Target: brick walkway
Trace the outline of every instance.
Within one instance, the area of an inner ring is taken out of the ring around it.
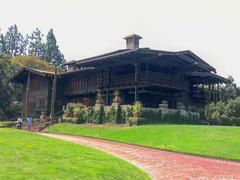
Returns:
[[[95,138],[85,137],[73,135],[68,135],[48,133],[39,133],[39,134],[47,136],[61,139],[66,140],[96,148],[115,155],[130,162],[140,168],[146,172],[154,179],[189,179],[193,180],[224,179],[240,179],[240,162],[229,161],[203,157],[171,152],[145,147],[138,146],[134,145],[106,140]]]

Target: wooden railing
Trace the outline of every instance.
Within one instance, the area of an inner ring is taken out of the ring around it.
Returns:
[[[182,89],[183,87],[183,81],[184,83],[183,77],[175,75],[170,75],[161,73],[151,72],[146,72],[145,71],[147,78],[148,76],[147,81],[151,83],[158,84],[158,86],[163,87],[169,88]]]
[[[218,100],[219,92],[216,90],[210,90],[206,88],[196,87],[194,87],[192,91],[192,97],[205,99],[208,100],[212,100],[217,97]]]
[[[178,76],[164,74],[160,73],[152,72],[141,72],[140,74],[139,72],[139,77],[137,83],[138,84],[142,84],[157,85],[161,87],[171,88],[182,89],[183,87],[183,78]],[[117,86],[130,85],[134,85],[135,81],[135,74],[126,74],[128,75],[114,76],[112,77],[111,81],[110,86],[114,87]]]
[[[150,85],[154,85],[167,88],[179,89],[183,89],[183,84],[184,82],[183,77],[154,72],[148,72],[144,71],[146,72],[140,72],[138,76],[137,85],[146,85],[146,86]],[[115,88],[125,86],[134,86],[135,84],[135,75],[136,74],[132,73],[131,74],[119,75],[114,75],[110,78],[109,87]],[[89,87],[88,91],[87,90],[86,88],[82,89],[70,89],[66,88],[64,93],[66,94],[64,95],[72,95],[83,94],[88,92],[91,91],[95,91],[98,89],[103,89],[107,87],[105,83],[101,83],[101,82],[105,82],[105,78],[99,78],[102,80],[98,81],[96,77],[96,82],[94,86]]]

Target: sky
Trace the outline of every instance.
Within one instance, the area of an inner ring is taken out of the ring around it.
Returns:
[[[149,47],[153,49],[172,51],[190,50],[192,51],[217,69],[218,74],[225,77],[229,75],[233,76],[238,85],[240,85],[240,59],[239,55],[240,49],[240,0],[129,0],[0,0],[0,28],[4,33],[10,25],[17,24],[19,30],[24,34],[29,34],[37,27],[45,34],[53,27],[59,46],[67,61],[80,59],[116,50],[125,48],[125,41],[122,39],[127,35],[135,33],[140,35],[144,38],[140,42],[140,47]]]

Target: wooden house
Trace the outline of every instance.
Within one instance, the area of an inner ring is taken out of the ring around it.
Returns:
[[[133,34],[124,38],[126,41],[126,48],[88,58],[75,61],[71,61],[66,64],[68,71],[61,73],[57,73],[56,98],[55,104],[57,111],[61,110],[63,105],[69,102],[77,102],[89,105],[94,105],[97,90],[102,93],[106,105],[111,104],[115,90],[119,90],[121,95],[122,104],[132,104],[136,101],[141,101],[145,107],[150,107],[157,108],[162,101],[167,101],[169,108],[176,108],[177,103],[182,103],[187,107],[203,107],[205,103],[219,100],[219,83],[230,83],[228,80],[216,74],[216,69],[203,60],[191,51],[170,52],[145,48],[139,48],[139,44],[140,36]],[[23,110],[28,113],[38,112],[45,109],[49,111],[50,107],[54,73],[28,68],[24,68],[12,78],[12,82],[22,83],[24,87],[23,96]]]

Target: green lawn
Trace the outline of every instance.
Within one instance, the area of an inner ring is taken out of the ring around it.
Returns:
[[[148,175],[147,175],[131,164],[116,157],[94,149],[69,142],[55,139],[34,134],[30,132],[26,132],[12,129],[0,129],[0,179],[67,179],[94,179],[98,180],[105,179],[149,179]]]
[[[230,159],[240,160],[240,127],[220,126],[187,125],[148,125],[133,127],[121,128],[117,127],[83,126],[72,124],[66,124],[57,124],[49,128],[48,131],[55,132],[71,134],[75,134],[84,135],[109,139],[136,144],[145,145],[165,149],[173,150],[177,151],[210,156],[223,158]]]

